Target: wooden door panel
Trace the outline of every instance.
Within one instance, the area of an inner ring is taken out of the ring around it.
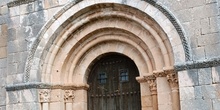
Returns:
[[[88,91],[88,110],[140,110],[141,106],[140,99],[140,87],[138,83],[135,78],[138,74],[138,70],[133,61],[126,57],[121,55],[112,55],[101,59],[94,65],[89,76],[88,82],[90,86],[90,88]]]

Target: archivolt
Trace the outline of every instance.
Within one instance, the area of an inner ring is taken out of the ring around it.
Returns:
[[[51,82],[51,78],[53,83],[85,83],[90,64],[98,57],[109,52],[114,52],[126,55],[135,62],[139,70],[140,75],[149,75],[153,73],[153,71],[160,71],[166,68],[171,68],[174,64],[173,46],[177,46],[180,47],[181,42],[179,38],[176,43],[170,44],[171,40],[176,39],[176,35],[174,39],[172,34],[168,32],[175,33],[175,28],[171,25],[169,25],[165,28],[161,28],[159,24],[142,11],[147,10],[152,5],[145,3],[147,5],[140,10],[128,6],[110,3],[106,3],[91,5],[94,3],[84,6],[86,1],[82,1],[71,8],[58,17],[54,17],[56,20],[46,29],[44,34],[40,35],[41,39],[34,55],[34,59],[41,59],[41,63],[44,67],[40,70],[43,82]],[[161,21],[159,21],[162,26],[164,21],[167,25],[167,18],[163,16]],[[177,50],[183,52],[183,46]],[[160,11],[154,14],[161,14]],[[72,13],[72,16],[66,15]],[[39,62],[34,65],[40,65]]]

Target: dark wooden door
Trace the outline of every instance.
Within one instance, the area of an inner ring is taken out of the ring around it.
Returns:
[[[88,91],[88,110],[141,110],[140,92],[140,88],[139,84],[136,80],[135,77],[139,74],[136,66],[133,61],[126,57],[121,55],[111,55],[100,59],[93,67],[89,76],[88,82],[90,86],[89,90]]]

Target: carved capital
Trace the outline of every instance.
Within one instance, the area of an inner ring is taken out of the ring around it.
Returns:
[[[141,77],[136,77],[136,79],[139,83],[143,83],[148,81],[143,77],[139,76]]]
[[[172,69],[168,69],[170,70],[164,70],[164,71],[166,75],[171,74],[177,74],[176,70]]]
[[[163,70],[159,71],[154,71],[153,74],[155,77],[166,77],[167,75],[168,74],[164,71]]]
[[[75,98],[74,93],[74,91],[72,90],[65,90],[64,93],[64,101],[67,102],[73,102],[74,98]]]
[[[42,91],[41,89],[39,93],[40,101],[41,102],[49,102],[50,100],[50,96],[51,90],[46,89],[42,89]]]
[[[149,76],[147,76],[143,77],[147,80],[147,82],[149,85],[150,90],[152,94],[153,96],[153,94],[157,94],[157,90],[156,77],[153,75]]]
[[[170,73],[167,75],[167,79],[170,85],[172,90],[177,90],[178,88],[178,81],[177,74],[175,73]]]

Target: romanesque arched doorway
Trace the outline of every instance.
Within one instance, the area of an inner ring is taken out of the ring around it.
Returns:
[[[105,56],[100,59],[93,65],[88,79],[88,83],[90,87],[88,91],[88,110],[141,110],[140,90],[140,86],[138,82],[137,82],[135,78],[139,75],[138,70],[136,66],[132,60],[127,57],[123,55],[115,54],[110,54],[106,56]]]
[[[87,110],[88,106],[87,93],[89,83],[88,78],[91,73],[90,66],[101,56],[110,53],[116,53],[125,55],[134,61],[139,71],[138,77],[136,78],[140,84],[141,104],[141,109],[144,110],[148,109],[155,110],[160,110],[164,109],[169,110],[179,110],[178,85],[174,65],[175,62],[185,62],[184,49],[179,34],[175,27],[171,22],[174,18],[169,15],[168,18],[163,14],[168,12],[161,11],[162,7],[142,0],[131,0],[132,2],[120,2],[113,0],[102,0],[98,1],[94,0],[88,0],[76,1],[74,0],[62,9],[49,21],[38,35],[39,35],[34,44],[29,55],[26,68],[25,81],[29,81],[33,77],[39,75],[39,79],[41,82],[50,85],[42,88],[46,89],[57,99],[52,99],[40,100],[43,110],[48,110],[49,105],[55,105],[60,104],[60,108],[55,108],[59,110]],[[39,93],[45,93],[44,91]]]

